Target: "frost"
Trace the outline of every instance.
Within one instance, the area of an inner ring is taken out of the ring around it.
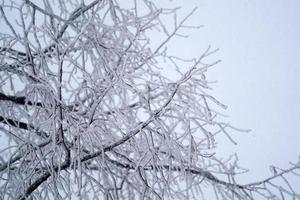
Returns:
[[[7,29],[0,37],[0,134],[2,141],[0,155],[0,199],[196,199],[210,197],[213,193],[217,199],[255,199],[260,196],[266,199],[290,198],[299,199],[299,194],[293,189],[286,176],[292,174],[299,176],[299,161],[286,170],[272,166],[272,175],[267,179],[243,185],[235,181],[236,175],[248,171],[238,165],[238,155],[233,155],[226,159],[219,158],[214,151],[217,146],[217,134],[223,134],[234,144],[236,144],[229,131],[237,129],[222,121],[218,117],[226,106],[209,94],[210,85],[206,78],[206,72],[220,61],[206,63],[204,59],[217,51],[209,47],[196,58],[187,59],[169,55],[167,45],[176,37],[186,37],[183,30],[200,27],[190,26],[187,22],[196,9],[181,19],[177,14],[179,8],[169,9],[158,8],[152,1],[131,1],[122,6],[120,2],[111,0],[77,1],[31,1],[6,0],[0,5],[1,23]],[[170,24],[164,24],[161,17],[170,17]],[[159,42],[150,36],[154,33],[159,35]],[[279,183],[272,180],[282,180]]]

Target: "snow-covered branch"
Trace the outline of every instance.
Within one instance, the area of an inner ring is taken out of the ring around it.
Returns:
[[[171,9],[160,8],[151,1],[134,1],[100,0],[89,1],[57,0],[36,1],[32,0],[5,0],[0,4],[1,24],[5,27],[0,34],[0,135],[2,140],[0,154],[0,199],[73,199],[77,197],[84,199],[190,199],[209,198],[213,195],[215,199],[284,199],[289,198],[300,199],[288,176],[299,176],[299,163],[294,164],[288,169],[271,168],[276,172],[267,178],[247,184],[242,184],[235,180],[238,175],[247,171],[238,165],[238,155],[232,155],[226,160],[219,158],[216,152],[218,135],[224,134],[232,143],[236,143],[231,135],[231,130],[237,130],[219,117],[226,106],[210,94],[211,84],[206,78],[206,72],[220,61],[207,61],[217,50],[209,47],[196,58],[183,58],[168,54],[168,45],[177,37],[185,37],[185,30],[200,27],[187,24],[196,9],[180,19],[177,8]]]

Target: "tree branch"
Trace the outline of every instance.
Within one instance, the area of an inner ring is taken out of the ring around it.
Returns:
[[[0,117],[0,123],[6,124],[14,127],[30,131],[31,130],[35,130],[35,133],[39,136],[44,138],[48,138],[50,136],[45,132],[41,131],[37,131],[37,129],[32,125],[30,125],[26,123],[19,121],[8,118],[1,116]]]
[[[34,102],[26,100],[26,97],[24,96],[13,96],[5,95],[5,94],[0,92],[0,101],[10,101],[17,104],[22,105],[28,105],[33,106],[31,105],[42,107],[42,103],[38,102]]]

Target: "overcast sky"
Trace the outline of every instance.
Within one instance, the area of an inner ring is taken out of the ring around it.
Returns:
[[[174,45],[181,46],[169,51],[188,57],[199,54],[208,44],[221,49],[213,58],[223,60],[207,74],[209,80],[218,80],[218,83],[213,85],[214,89],[212,93],[222,102],[230,107],[224,112],[230,116],[226,120],[238,128],[252,129],[250,134],[233,133],[234,138],[238,141],[238,146],[234,146],[222,139],[219,145],[221,156],[237,151],[239,155],[241,165],[251,169],[250,173],[242,177],[242,181],[253,180],[253,177],[262,178],[270,174],[269,165],[273,164],[280,167],[288,167],[290,161],[296,161],[300,152],[299,146],[300,142],[300,89],[299,85],[300,75],[300,53],[300,1],[294,0],[231,0],[227,1],[215,0],[192,0],[184,2],[182,14],[190,10],[195,6],[199,7],[197,13],[189,20],[189,24],[196,25],[203,24],[204,28],[189,32],[190,38],[186,40],[182,39],[175,40]],[[172,6],[180,5],[179,1],[171,1]],[[298,186],[300,192],[300,183]]]

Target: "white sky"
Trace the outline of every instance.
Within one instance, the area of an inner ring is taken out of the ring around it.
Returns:
[[[178,39],[174,42],[174,46],[181,46],[169,51],[187,57],[199,54],[208,44],[221,49],[213,58],[223,60],[207,74],[209,80],[218,80],[218,83],[213,85],[214,90],[212,93],[223,103],[230,107],[224,112],[229,115],[228,121],[236,127],[253,130],[250,134],[233,133],[234,138],[238,141],[238,146],[234,146],[223,140],[219,145],[221,155],[226,155],[231,152],[238,152],[241,165],[250,169],[250,173],[242,176],[243,181],[263,178],[270,174],[269,165],[273,164],[280,167],[288,167],[289,161],[296,161],[300,152],[298,145],[300,144],[300,89],[298,83],[300,79],[300,54],[300,1],[294,0],[231,0],[227,1],[215,0],[192,0],[183,2],[183,12],[191,10],[194,6],[198,7],[197,13],[188,22],[192,25],[206,25],[201,30],[189,31],[190,39]],[[169,5],[175,7],[183,1],[172,1]],[[300,178],[297,181],[300,192]]]

